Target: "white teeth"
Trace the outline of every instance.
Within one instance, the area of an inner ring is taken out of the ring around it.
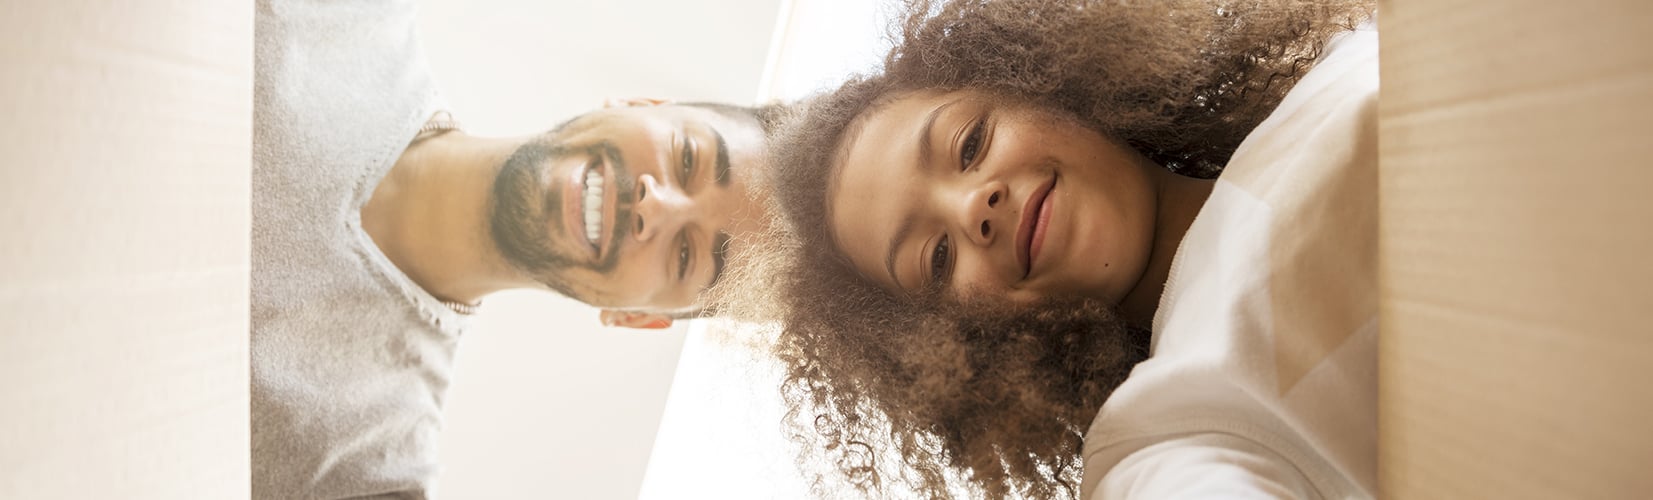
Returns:
[[[601,226],[603,213],[602,208],[604,188],[602,175],[596,168],[586,171],[584,182],[585,188],[583,204],[584,208],[585,235],[591,244],[600,247]]]

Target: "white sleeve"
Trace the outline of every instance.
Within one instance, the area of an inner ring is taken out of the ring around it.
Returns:
[[[1273,452],[1249,440],[1227,434],[1207,433],[1190,435],[1156,443],[1133,452],[1105,473],[1098,486],[1089,496],[1088,500],[1139,499],[1309,499],[1318,497],[1308,479],[1292,465]]]

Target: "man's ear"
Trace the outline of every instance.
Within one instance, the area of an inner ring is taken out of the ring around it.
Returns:
[[[666,99],[633,97],[631,98],[609,98],[604,100],[603,108],[624,107],[638,107],[655,106],[670,103],[671,101]]]
[[[616,326],[637,329],[660,329],[669,328],[673,323],[672,319],[664,315],[649,313],[620,311],[604,309],[600,314],[601,323],[606,326]]]

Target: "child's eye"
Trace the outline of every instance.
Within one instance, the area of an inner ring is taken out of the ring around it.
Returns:
[[[948,237],[943,235],[932,250],[930,266],[929,286],[939,286],[944,284],[950,273],[951,265],[951,258],[952,254]]]
[[[961,170],[968,169],[975,161],[979,153],[983,138],[985,122],[981,121],[977,121],[972,128],[963,141],[960,148],[960,154]]]

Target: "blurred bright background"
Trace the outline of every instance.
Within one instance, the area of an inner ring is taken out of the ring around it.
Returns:
[[[595,309],[549,293],[519,292],[491,296],[460,347],[453,384],[448,393],[439,493],[444,498],[575,498],[579,499],[680,498],[799,498],[805,494],[792,461],[793,451],[780,435],[775,372],[759,355],[715,342],[706,322],[682,322],[667,331],[644,331],[602,328]],[[432,67],[455,116],[472,134],[510,136],[537,133],[619,96],[745,104],[798,98],[835,85],[848,73],[870,67],[884,49],[882,0],[618,0],[602,2],[503,0],[427,0],[421,3],[420,33]]]

